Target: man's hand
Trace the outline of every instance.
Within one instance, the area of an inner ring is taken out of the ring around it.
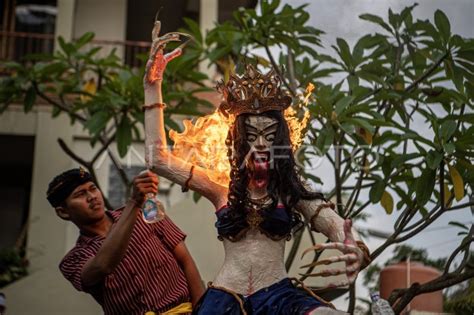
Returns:
[[[138,206],[142,206],[146,198],[147,194],[157,194],[158,192],[159,179],[156,174],[149,170],[144,170],[139,175],[134,178],[132,188],[132,193],[131,198]]]

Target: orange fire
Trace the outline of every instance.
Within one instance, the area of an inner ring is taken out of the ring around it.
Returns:
[[[204,168],[210,170],[208,174],[211,180],[227,187],[230,180],[230,167],[227,156],[227,149],[225,142],[229,128],[233,122],[234,117],[227,118],[216,110],[214,113],[198,118],[194,124],[191,120],[183,120],[184,130],[181,134],[171,129],[169,135],[174,142],[173,149],[173,154],[193,164]],[[305,134],[305,130],[310,117],[310,113],[307,109],[311,94],[314,89],[314,85],[310,83],[306,89],[303,99],[295,106],[288,108],[284,114],[289,126],[291,143],[294,151],[302,144]],[[303,118],[298,117],[298,109],[304,111]]]
[[[208,115],[198,118],[194,124],[191,120],[183,120],[184,130],[181,134],[171,129],[169,135],[174,142],[173,149],[173,154],[195,165],[211,170],[208,174],[211,180],[226,186],[230,180],[229,174],[230,168],[227,156],[227,149],[225,142],[229,128],[233,120],[232,118],[227,118],[216,110],[213,114]]]
[[[290,138],[294,152],[302,143],[304,139],[306,127],[310,117],[310,113],[307,109],[308,104],[310,100],[310,96],[315,88],[316,87],[312,84],[310,82],[306,88],[303,100],[294,107],[289,107],[284,113],[290,132]],[[300,119],[298,116],[298,112],[297,108],[304,111],[303,117]]]

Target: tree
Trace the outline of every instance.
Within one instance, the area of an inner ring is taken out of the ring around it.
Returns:
[[[445,309],[447,312],[451,312],[455,314],[462,315],[468,315],[473,314],[474,310],[474,282],[472,278],[467,281],[465,285],[461,285],[456,291],[448,295],[448,299],[445,304]]]
[[[315,83],[318,89],[310,99],[309,109],[314,120],[307,128],[306,145],[297,153],[300,160],[310,164],[313,157],[326,157],[331,163],[335,181],[334,187],[325,187],[325,195],[336,198],[337,210],[341,216],[348,218],[367,216],[369,206],[380,204],[389,215],[396,216],[393,232],[380,247],[371,252],[373,260],[390,246],[403,243],[428,227],[441,216],[473,205],[472,201],[464,202],[465,196],[473,194],[474,170],[472,159],[474,152],[473,122],[474,76],[474,41],[451,33],[449,18],[439,10],[434,13],[434,23],[428,20],[414,20],[412,13],[416,4],[396,13],[388,9],[388,20],[369,14],[360,15],[361,19],[379,26],[379,33],[363,35],[352,48],[343,38],[338,38],[333,48],[335,55],[320,53],[322,31],[308,25],[309,16],[304,7],[280,6],[280,1],[265,1],[260,2],[260,10],[242,8],[234,13],[234,20],[220,24],[203,36],[194,22],[187,20],[188,30],[196,39],[181,58],[170,64],[166,101],[170,104],[177,102],[177,107],[170,107],[168,113],[193,109],[189,114],[199,114],[195,111],[200,101],[193,93],[201,89],[203,76],[195,71],[190,79],[186,75],[201,59],[216,64],[226,79],[236,64],[239,68],[246,62],[258,63],[262,68],[275,67],[292,95],[298,98],[307,84]],[[104,150],[116,136],[120,152],[125,153],[135,126],[143,121],[138,107],[141,96],[141,75],[123,67],[111,55],[105,65],[78,50],[85,38],[76,43],[61,43],[62,53],[31,66],[6,65],[17,73],[16,77],[3,80],[0,90],[1,101],[4,105],[23,98],[26,110],[30,109],[37,95],[53,105],[57,111],[66,111],[72,118],[83,122],[95,140],[100,141]],[[465,237],[446,262],[443,275],[429,283],[393,292],[390,301],[399,314],[414,296],[455,285],[473,277],[474,269],[467,259],[474,229],[463,226]],[[94,72],[99,79],[96,94],[85,94],[81,86],[85,70]],[[422,119],[432,128],[425,134],[418,134],[412,126],[413,119]],[[299,233],[286,265],[291,266],[301,237]],[[349,313],[355,309],[355,288],[351,287]],[[182,86],[190,80],[200,88],[187,92]],[[314,174],[305,173],[308,178],[319,184],[323,181]],[[88,96],[88,102],[80,103],[78,95]],[[66,96],[71,96],[72,105],[65,106]],[[264,49],[264,57],[255,53],[257,48]],[[461,255],[461,262],[454,267],[453,261]],[[169,117],[167,126],[177,128]],[[49,97],[46,93],[57,95],[58,101]],[[285,65],[285,72],[277,65]],[[104,128],[111,121],[111,129]],[[315,253],[314,262],[320,257]],[[73,62],[79,57],[81,62]],[[362,197],[368,193],[369,199]]]
[[[91,160],[87,161],[72,151],[61,138],[57,138],[59,145],[71,158],[88,169],[95,179],[95,165],[103,153],[107,152],[119,173],[125,186],[130,188],[130,182],[119,161],[109,147],[116,140],[118,154],[122,157],[126,155],[133,140],[144,139],[138,126],[143,124],[144,117],[141,108],[143,100],[143,90],[142,79],[145,68],[133,69],[123,64],[113,49],[106,57],[96,57],[102,48],[96,47],[85,49],[94,37],[94,33],[87,33],[69,44],[59,37],[59,49],[54,55],[41,54],[26,56],[24,63],[6,62],[1,66],[13,76],[2,78],[0,89],[0,113],[6,110],[10,104],[23,102],[25,112],[29,112],[37,101],[45,102],[53,106],[53,117],[65,112],[70,118],[72,123],[78,122],[85,128],[91,137],[91,147],[99,144],[100,148]],[[200,115],[202,107],[213,107],[208,102],[195,96],[198,92],[210,90],[202,84],[207,77],[200,72],[189,70],[197,67],[199,57],[191,51],[177,63],[171,64],[168,69],[165,86],[168,100],[176,105],[167,111],[166,122],[167,127],[179,130],[179,125],[171,118],[171,114]]]

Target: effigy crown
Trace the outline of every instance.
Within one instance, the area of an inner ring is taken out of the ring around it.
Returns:
[[[292,99],[281,87],[282,81],[280,77],[274,69],[265,74],[260,73],[254,66],[247,64],[246,70],[242,76],[235,74],[231,75],[227,83],[219,82],[216,89],[221,92],[225,100],[220,105],[219,110],[224,113],[237,116],[244,113],[259,114],[267,111],[276,110],[283,111],[291,105]]]

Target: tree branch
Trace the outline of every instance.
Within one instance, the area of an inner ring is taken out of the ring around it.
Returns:
[[[445,203],[444,184],[444,160],[441,160],[440,167],[440,188],[440,202],[441,210],[444,211],[445,209]]]
[[[93,165],[100,156],[101,156],[104,151],[108,149],[111,143],[115,140],[116,134],[115,134],[109,138],[109,139],[104,142],[102,147],[94,156],[91,161],[91,162]]]
[[[472,202],[469,202],[455,206],[448,208],[444,209],[447,211],[449,211],[461,209],[467,207],[473,206],[474,205],[474,201],[470,201]]]
[[[57,140],[59,145],[65,153],[69,156],[75,161],[83,166],[88,169],[91,168],[91,163],[86,161],[73,152],[60,137]]]
[[[291,87],[292,90],[295,91],[297,90],[297,81],[295,75],[294,65],[293,58],[293,53],[291,49],[289,47],[288,50],[287,61],[288,69],[289,83]]]
[[[349,198],[346,205],[347,209],[346,218],[350,215],[354,208],[358,199],[360,192],[362,188],[362,183],[364,175],[364,173],[363,169],[362,169],[359,174],[356,185]],[[367,157],[366,152],[365,151],[364,155],[362,160],[364,164]]]
[[[285,262],[285,265],[286,271],[289,271],[294,260],[298,250],[301,243],[302,238],[304,230],[305,229],[300,229],[294,233],[293,238],[293,243],[289,253]]]
[[[119,160],[115,155],[110,149],[107,149],[107,152],[112,162],[116,168],[123,183],[124,183],[126,190],[126,195],[128,196],[130,192],[130,185],[131,185],[130,181],[121,164]],[[108,140],[103,137],[100,137],[99,141],[100,140],[102,144],[106,144]]]
[[[418,78],[409,85],[405,90],[405,92],[410,92],[422,82],[430,76],[441,64],[450,54],[450,51],[448,50],[433,64],[432,64],[430,68]]]
[[[415,283],[411,285],[411,287],[407,289],[398,289],[393,291],[390,296],[388,300],[392,306],[395,314],[400,314],[403,310],[410,302],[414,297],[421,294],[433,292],[438,291],[443,289],[457,284],[474,277],[474,269],[469,269],[462,273],[455,273],[445,274],[431,281],[424,284]],[[394,303],[400,298],[399,302]]]
[[[261,44],[263,46],[271,62],[274,69],[282,80],[284,84],[289,91],[291,93],[292,97],[296,97],[296,91],[293,91],[291,87],[288,83],[284,76],[282,75],[281,71],[272,54],[268,46],[263,44],[264,43],[258,43]]]
[[[300,281],[304,281],[307,277],[308,278],[307,274],[311,274],[315,267],[316,266],[310,266],[305,272],[299,279]],[[318,261],[321,256],[323,252],[323,251],[316,252],[315,250],[313,259],[311,263]],[[316,241],[309,225],[307,225],[307,230],[308,228],[309,233],[313,246],[316,245]],[[329,239],[327,239],[325,243],[329,243]]]
[[[369,199],[368,201],[367,201],[358,209],[351,214],[351,218],[355,218],[358,215],[371,203]]]
[[[347,313],[352,314],[354,314],[356,298],[356,290],[355,283],[352,283],[349,287],[349,303]]]
[[[445,274],[449,273],[449,270],[451,265],[458,253],[466,247],[469,249],[470,244],[473,240],[474,228],[471,224],[471,228],[468,236],[464,238],[460,245],[455,249],[448,259],[446,263],[444,272]],[[464,261],[468,260],[465,254]],[[469,250],[466,250],[466,253],[469,254]],[[462,265],[461,263],[460,268]],[[460,271],[463,269],[461,268],[462,269],[458,271]]]
[[[59,102],[57,102],[45,94],[40,90],[38,85],[37,82],[33,81],[32,83],[37,94],[38,95],[50,104],[57,107],[62,110],[69,114],[72,117],[84,123],[87,121],[84,117],[72,111],[71,108]]]
[[[335,162],[334,166],[335,176],[335,180],[336,200],[338,213],[341,215],[344,215],[345,209],[342,208],[342,193],[341,189],[342,185],[341,180],[341,168],[340,170],[341,163],[340,165],[341,159],[341,152],[340,143],[336,138],[335,141]]]

